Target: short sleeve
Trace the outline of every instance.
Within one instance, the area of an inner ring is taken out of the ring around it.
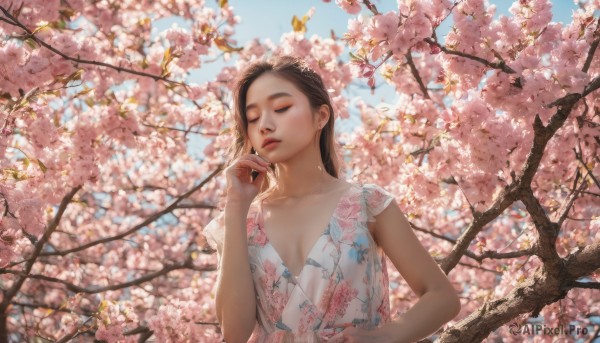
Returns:
[[[215,217],[204,227],[203,232],[210,246],[214,249],[222,250],[224,239],[225,226],[224,219],[224,211],[220,211],[220,213]]]
[[[380,213],[395,199],[393,195],[378,185],[369,183],[363,185],[363,192],[366,204],[367,210],[367,220],[374,223],[375,219],[374,217]]]

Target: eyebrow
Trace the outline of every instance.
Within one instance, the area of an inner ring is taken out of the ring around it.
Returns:
[[[277,92],[279,93],[275,93],[267,97],[269,98],[266,98],[270,101],[277,98],[286,96],[291,97],[292,95],[288,93],[284,92]],[[245,109],[247,111],[251,108],[256,107],[256,105],[254,104],[248,104]]]

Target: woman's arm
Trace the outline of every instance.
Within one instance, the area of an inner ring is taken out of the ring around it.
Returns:
[[[256,301],[249,261],[246,231],[246,217],[249,209],[249,205],[237,202],[228,202],[225,207],[225,230],[223,250],[218,252],[221,257],[219,262],[220,268],[215,301],[217,314],[225,341],[229,343],[246,342],[251,335],[256,323]]]
[[[456,317],[460,311],[461,305],[456,291],[444,273],[435,261],[422,245],[413,231],[407,219],[394,200],[390,205],[377,216],[374,231],[375,238],[391,261],[414,292],[420,297],[419,301],[398,319],[381,327],[381,333],[387,333],[392,342],[414,342],[427,337],[434,333],[446,323]]]

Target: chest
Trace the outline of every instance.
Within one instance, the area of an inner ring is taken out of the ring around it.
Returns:
[[[298,276],[306,261],[317,242],[328,230],[344,196],[344,192],[339,192],[333,196],[295,203],[265,204],[262,208],[261,228],[265,233],[270,244],[291,273]]]
[[[330,224],[335,211],[335,204],[325,203],[314,203],[309,205],[287,207],[286,209],[274,207],[266,210],[263,214],[264,215],[263,228],[268,238],[269,242],[273,247],[291,272],[295,275],[299,274],[312,248],[320,237],[324,234]]]

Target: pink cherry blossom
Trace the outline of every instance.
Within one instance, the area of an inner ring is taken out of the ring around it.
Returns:
[[[247,64],[267,56],[287,54],[300,57],[321,75],[337,118],[335,138],[341,180],[382,185],[395,199],[422,244],[441,266],[450,261],[467,230],[477,229],[447,274],[461,297],[462,312],[438,334],[441,342],[450,331],[469,341],[457,323],[466,320],[475,331],[489,327],[485,314],[471,320],[487,302],[504,298],[508,316],[521,298],[512,296],[547,281],[550,264],[534,254],[508,258],[478,257],[538,248],[547,229],[536,227],[531,203],[524,204],[524,196],[534,197],[539,215],[555,223],[566,209],[557,239],[550,245],[564,263],[588,248],[593,256],[600,237],[597,200],[598,150],[600,96],[597,89],[570,104],[600,76],[599,53],[588,55],[597,38],[599,0],[575,1],[570,20],[560,23],[552,16],[559,3],[546,0],[513,1],[506,15],[484,0],[396,1],[393,8],[375,13],[363,1],[336,0],[339,14],[348,18],[345,32],[321,34],[294,32],[289,25],[278,39],[257,38],[236,41],[243,18],[231,4],[200,1],[31,1],[14,3],[10,11],[26,27],[56,51],[27,39],[24,30],[0,11],[0,281],[5,292],[0,293],[5,326],[14,341],[62,340],[75,330],[94,329],[72,341],[138,342],[141,335],[125,335],[132,330],[153,330],[152,340],[163,342],[213,342],[221,339],[214,305],[218,260],[204,226],[226,203],[226,181],[222,173],[209,178],[234,144],[232,99],[233,81]],[[562,301],[553,296],[540,313],[547,327],[575,321],[589,327],[594,325],[587,313],[598,313],[598,291],[573,287]],[[344,304],[357,295],[350,283],[326,289],[334,305],[306,305],[299,329],[309,332],[321,316],[330,323],[347,315]],[[385,302],[377,309],[381,318],[399,317],[419,300],[390,260],[382,265],[390,280],[390,312]],[[357,213],[358,194],[349,194],[336,211],[343,243],[352,239],[357,222],[374,220],[370,213]],[[281,314],[290,295],[276,285],[282,266],[271,264],[257,284],[271,292],[268,298],[259,300]],[[254,248],[267,246],[267,236],[253,219],[246,221],[249,244]],[[518,341],[503,326],[486,335],[490,341]],[[355,98],[355,89],[373,89],[373,99]],[[307,10],[311,21],[322,20],[318,6]],[[584,272],[586,280],[597,281],[600,276],[594,270]],[[525,322],[528,316],[515,313],[508,321]],[[394,97],[382,99],[386,87]],[[175,20],[182,26],[164,27]],[[201,187],[181,198],[200,183]]]
[[[361,7],[358,0],[336,0],[336,5],[341,6],[339,7],[350,14],[356,14],[360,13],[361,9]]]

